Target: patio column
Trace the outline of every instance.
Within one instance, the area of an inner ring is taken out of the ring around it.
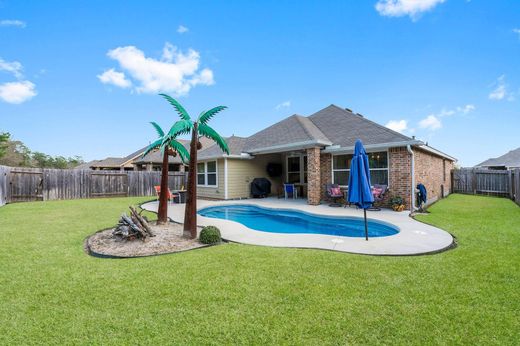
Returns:
[[[320,149],[321,148],[317,147],[307,149],[307,158],[308,190],[307,194],[308,204],[313,205],[319,205],[321,200],[321,186],[320,163]]]

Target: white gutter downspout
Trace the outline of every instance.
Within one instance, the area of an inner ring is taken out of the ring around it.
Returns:
[[[228,198],[228,163],[227,158],[224,158],[224,199],[227,200]]]
[[[411,150],[411,145],[408,144],[406,147],[408,152],[411,156],[411,180],[412,184],[411,189],[411,212],[415,211],[415,185],[414,166],[415,165],[414,158],[414,153],[412,149]]]

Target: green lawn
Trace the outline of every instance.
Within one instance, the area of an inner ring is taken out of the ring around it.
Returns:
[[[113,225],[128,205],[145,200],[136,198],[63,201],[14,204],[0,208],[0,345],[48,343],[53,344],[231,344],[485,344],[520,344],[520,208],[507,199],[454,195],[430,207],[431,214],[419,217],[423,221],[446,229],[458,238],[458,248],[440,254],[414,257],[374,257],[315,250],[282,249],[229,244],[178,254],[138,259],[98,259],[86,255],[82,249],[85,237],[97,230]]]

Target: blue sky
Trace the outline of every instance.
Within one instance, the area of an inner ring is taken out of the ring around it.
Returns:
[[[81,155],[87,160],[112,156],[123,156],[149,143],[156,136],[148,121],[155,121],[168,128],[177,118],[172,108],[156,94],[161,90],[177,97],[193,115],[218,104],[229,106],[211,123],[222,134],[247,136],[292,114],[309,115],[332,103],[354,110],[377,122],[398,129],[458,158],[461,165],[472,165],[520,146],[520,1],[414,0],[329,1],[193,2],[154,1],[150,2],[83,1],[79,2],[0,0],[0,131],[9,131],[32,149],[55,155]]]

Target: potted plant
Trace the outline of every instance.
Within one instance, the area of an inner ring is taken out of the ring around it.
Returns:
[[[405,208],[404,202],[402,197],[398,196],[395,196],[391,198],[390,202],[394,211],[402,212]]]

